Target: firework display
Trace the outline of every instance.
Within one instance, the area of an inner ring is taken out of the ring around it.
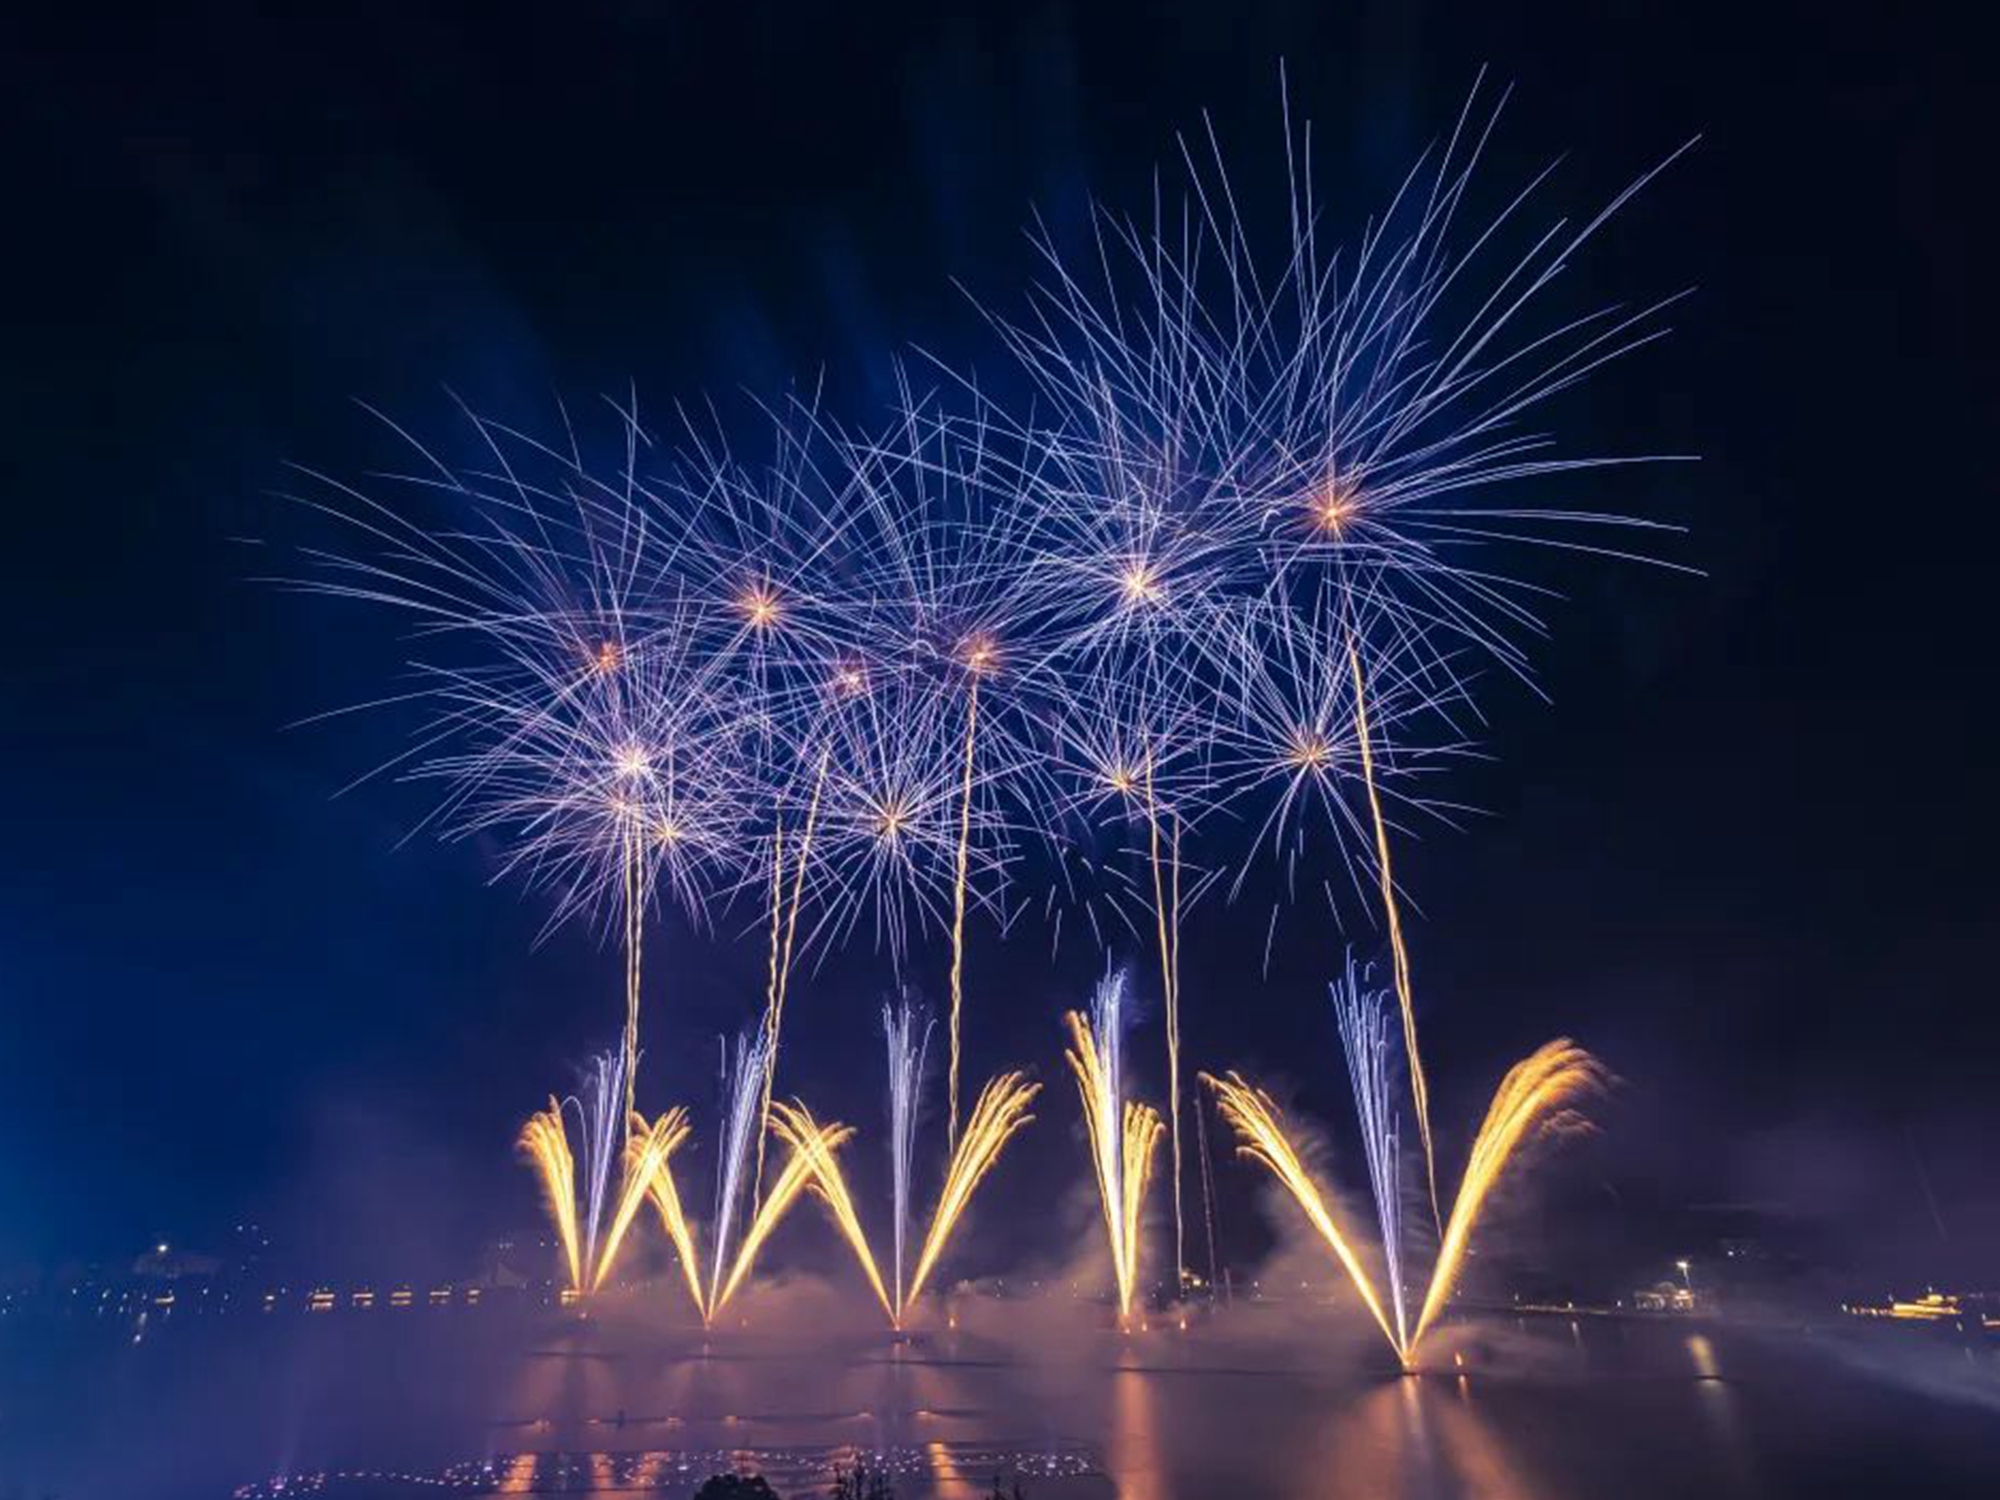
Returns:
[[[690,416],[664,442],[629,401],[612,405],[617,461],[594,466],[566,413],[558,442],[466,414],[470,452],[449,454],[406,435],[409,469],[363,488],[315,476],[303,499],[346,533],[293,583],[401,611],[417,626],[409,683],[381,701],[419,709],[412,742],[382,769],[441,786],[428,819],[447,835],[491,840],[499,868],[550,894],[550,922],[596,922],[624,957],[624,1032],[574,1097],[534,1114],[523,1132],[578,1297],[600,1291],[649,1201],[704,1321],[728,1305],[800,1195],[820,1200],[891,1322],[900,1328],[1040,1087],[1002,1072],[963,1110],[960,1076],[988,994],[978,983],[979,936],[1032,911],[1101,952],[1125,945],[1158,972],[1163,1107],[1133,1099],[1133,971],[1115,967],[1065,1026],[1121,1322],[1139,1305],[1147,1194],[1164,1143],[1176,1298],[1185,1291],[1181,928],[1204,897],[1274,891],[1261,923],[1267,962],[1281,915],[1348,886],[1387,933],[1389,988],[1372,991],[1351,957],[1333,991],[1380,1232],[1378,1252],[1356,1248],[1270,1097],[1235,1074],[1204,1075],[1222,1117],[1291,1194],[1406,1364],[1444,1308],[1495,1182],[1603,1076],[1595,1061],[1565,1041],[1538,1050],[1503,1080],[1445,1214],[1392,845],[1401,820],[1430,809],[1416,777],[1468,744],[1476,677],[1527,675],[1542,583],[1509,570],[1515,548],[1626,556],[1602,539],[1647,523],[1553,506],[1543,492],[1561,479],[1664,455],[1571,453],[1531,424],[1551,398],[1660,335],[1663,304],[1552,311],[1560,273],[1651,172],[1582,223],[1529,224],[1540,176],[1472,228],[1474,171],[1497,117],[1475,98],[1345,254],[1332,250],[1311,185],[1310,137],[1287,126],[1287,231],[1269,249],[1238,214],[1219,151],[1187,152],[1187,193],[1143,224],[1101,212],[1078,248],[1039,234],[1041,273],[1020,309],[987,313],[1019,396],[932,361],[899,370],[896,409],[875,427],[851,427],[801,396],[759,409],[757,459]],[[946,1078],[943,1152],[922,1152],[921,1097],[932,1022],[907,1002],[886,1008],[891,1251],[879,1263],[839,1159],[855,1130],[815,1119],[782,1039],[818,957],[868,940],[894,983],[939,960]],[[769,948],[759,1018],[724,1050],[705,1264],[672,1167],[696,1136],[688,1112],[639,1113],[648,944],[669,905],[699,934],[735,916]],[[1402,1199],[1405,1104],[1438,1238],[1428,1286],[1412,1308]],[[932,1217],[912,1255],[913,1203],[933,1156],[944,1172]],[[1338,933],[1309,929],[1331,968]]]

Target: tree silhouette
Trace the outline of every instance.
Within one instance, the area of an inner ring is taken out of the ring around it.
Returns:
[[[895,1492],[889,1471],[871,1466],[865,1459],[857,1459],[852,1468],[836,1467],[833,1486],[829,1494],[829,1500],[895,1500]]]

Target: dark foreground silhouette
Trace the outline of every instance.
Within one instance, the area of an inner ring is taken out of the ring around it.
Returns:
[[[894,1485],[887,1472],[860,1461],[850,1468],[836,1468],[832,1487],[827,1493],[827,1500],[897,1500]],[[724,1474],[709,1478],[694,1495],[693,1500],[782,1500],[766,1480],[759,1476]],[[1018,1479],[1005,1489],[996,1475],[989,1500],[1026,1500]]]

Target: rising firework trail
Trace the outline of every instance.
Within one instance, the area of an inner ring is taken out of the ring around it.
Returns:
[[[889,1137],[892,1173],[894,1310],[898,1318],[904,1305],[907,1267],[906,1248],[910,1220],[914,1155],[920,1103],[920,1089],[931,1024],[922,1010],[906,1001],[883,1007],[883,1022],[887,1049]]]
[[[1155,1109],[1126,1099],[1121,1055],[1126,982],[1123,972],[1114,972],[1097,985],[1089,1017],[1074,1011],[1064,1016],[1072,1044],[1066,1055],[1078,1087],[1113,1265],[1121,1322],[1129,1319],[1138,1284],[1142,1211],[1153,1159],[1164,1128]]]
[[[1434,1150],[1428,1112],[1428,1092],[1417,1043],[1409,964],[1401,927],[1400,912],[1390,860],[1390,842],[1376,783],[1364,681],[1358,647],[1350,636],[1347,651],[1354,687],[1355,728],[1374,838],[1381,895],[1391,943],[1395,989],[1401,1013],[1405,1056],[1411,1085],[1412,1107],[1418,1123],[1434,1220],[1440,1222]]]
[[[1330,987],[1353,1090],[1372,1194],[1376,1207],[1386,1277],[1399,1348],[1409,1346],[1409,1338],[1403,1265],[1399,1134],[1391,1084],[1393,1045],[1386,1026],[1381,994],[1363,991],[1350,953],[1344,977]]]
[[[785,865],[783,819],[779,817],[772,830],[772,854],[770,884],[769,954],[764,1033],[767,1041],[773,1036],[780,1004],[779,996],[783,943],[783,896]],[[772,1076],[767,1069],[764,1084],[756,1149],[756,1168],[753,1186],[753,1202],[761,1205],[770,1109]]]
[[[968,646],[965,739],[953,896],[953,913],[951,937],[948,1088],[949,1139],[955,1146],[958,1129],[965,913],[970,854],[977,739],[979,688],[981,676],[988,670],[993,648],[985,640],[976,640]]]
[[[602,1053],[593,1060],[582,1095],[576,1101],[582,1140],[582,1242],[584,1267],[593,1269],[600,1265],[600,1240],[606,1208],[610,1201],[613,1169],[623,1159],[625,1105],[628,1089],[627,1059],[623,1051]],[[586,1291],[594,1283],[596,1271],[591,1271],[592,1280],[583,1284]]]
[[[718,1158],[714,1217],[711,1224],[712,1260],[707,1304],[712,1314],[717,1309],[737,1217],[753,1169],[752,1152],[761,1117],[761,1105],[768,1062],[768,1035],[760,1028],[755,1034],[738,1037],[732,1051],[724,1041],[721,1080],[721,1152]]]
[[[774,873],[770,996],[765,1022],[766,1063],[758,1135],[755,1198],[761,1198],[765,1140],[768,1133],[782,1025],[797,936],[799,916],[831,750],[822,751],[803,822],[780,944],[778,879],[784,872],[782,823],[774,834]]]

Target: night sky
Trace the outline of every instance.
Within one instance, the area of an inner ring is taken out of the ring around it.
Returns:
[[[1279,64],[1316,136],[1318,194],[1347,238],[1460,105],[1482,64],[1518,87],[1484,174],[1497,191],[1567,152],[1546,201],[1581,214],[1693,135],[1704,137],[1578,265],[1583,301],[1696,290],[1667,340],[1553,409],[1577,447],[1697,452],[1703,461],[1571,484],[1559,500],[1687,526],[1666,552],[1705,573],[1529,561],[1564,592],[1539,660],[1550,703],[1491,680],[1489,761],[1461,768],[1450,791],[1482,813],[1405,849],[1415,968],[1442,1143],[1454,1154],[1505,1063],[1559,1031],[1595,1048],[1625,1081],[1549,1191],[1567,1204],[1622,1204],[1637,1239],[1681,1234],[1690,1205],[1745,1202],[1827,1234],[1845,1258],[1915,1276],[1985,1264],[2000,1245],[1989,663],[1992,363],[1974,331],[1972,221],[1991,175],[1976,49],[1906,6],[1836,22],[1821,7],[1304,5],[734,6],[584,0],[566,7],[338,6],[309,23],[216,4],[9,24],[0,48],[4,162],[6,634],[0,752],[8,810],[0,925],[0,1271],[125,1254],[156,1232],[203,1244],[247,1216],[336,1265],[451,1255],[536,1211],[507,1147],[520,1118],[619,1024],[618,956],[581,929],[533,947],[545,907],[492,875],[492,849],[402,837],[427,807],[422,787],[338,788],[398,747],[393,717],[286,727],[381,691],[405,656],[390,620],[257,584],[312,528],[277,492],[292,462],[358,477],[392,452],[360,399],[427,435],[452,432],[451,397],[532,431],[634,384],[649,409],[824,379],[832,408],[871,416],[907,343],[983,368],[1002,363],[964,292],[1010,307],[1030,266],[1021,227],[1038,208],[1060,238],[1079,231],[1088,195],[1143,212],[1155,169],[1209,110],[1252,212],[1282,183]],[[1342,939],[1293,919],[1269,981],[1255,976],[1268,891],[1190,925],[1184,978],[1191,1060],[1242,1067],[1341,1132],[1350,1107],[1324,990]],[[972,1075],[1031,1060],[1053,1086],[1002,1192],[1035,1206],[1081,1170],[1055,1024],[1102,956],[976,934],[968,1002]],[[651,1089],[708,1107],[713,1033],[753,1014],[762,951],[671,929],[653,945]],[[794,1003],[789,1087],[877,1134],[881,963],[860,952],[827,967]],[[941,996],[944,954],[933,946],[914,976]]]

